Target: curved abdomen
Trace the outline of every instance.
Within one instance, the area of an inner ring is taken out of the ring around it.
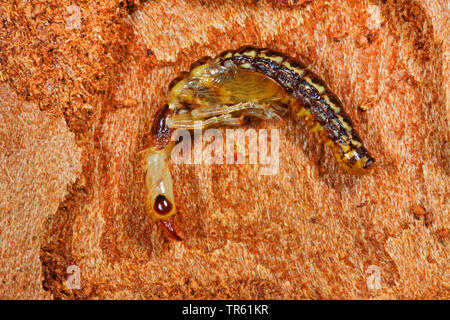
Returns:
[[[308,125],[318,132],[327,145],[331,146],[336,159],[350,172],[354,174],[365,174],[375,161],[363,145],[360,137],[355,130],[352,122],[343,109],[343,105],[335,94],[331,92],[323,80],[305,67],[301,62],[276,51],[246,46],[232,51],[225,51],[216,58],[216,62],[223,65],[227,61],[231,61],[240,68],[265,74],[274,80],[295,98],[296,102],[290,106],[294,115],[306,119]]]

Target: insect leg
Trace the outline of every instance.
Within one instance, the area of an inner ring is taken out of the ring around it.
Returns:
[[[284,107],[280,105],[273,103],[269,104],[264,104],[265,108],[251,108],[245,109],[240,113],[244,115],[257,118],[264,120],[268,120],[275,119],[279,120],[287,111],[287,108]]]
[[[207,118],[231,113],[240,111],[251,108],[256,108],[267,109],[267,106],[260,105],[255,102],[248,102],[244,103],[240,103],[232,105],[223,105],[203,106],[196,108],[191,111],[192,116],[196,118]]]
[[[218,116],[211,117],[206,119],[202,119],[196,118],[189,114],[181,114],[173,116],[167,120],[167,125],[171,128],[184,129],[189,130],[200,129],[204,129],[212,127],[216,127],[222,125],[234,126],[238,126],[242,125],[245,121],[243,116],[238,117],[234,117],[230,114],[225,114]]]

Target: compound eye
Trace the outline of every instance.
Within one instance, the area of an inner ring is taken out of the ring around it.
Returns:
[[[165,196],[160,194],[160,195],[157,196],[154,203],[154,208],[155,212],[159,215],[165,215],[171,212],[172,208],[173,207],[171,203]]]

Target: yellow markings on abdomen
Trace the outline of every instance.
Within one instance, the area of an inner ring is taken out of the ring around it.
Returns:
[[[320,85],[313,82],[311,78],[307,77],[303,77],[305,78],[303,79],[311,85],[314,86],[319,93],[320,94],[324,93],[325,91],[325,87]]]
[[[291,65],[289,62],[285,61],[281,64],[292,71],[294,71],[298,76],[302,77],[305,73],[306,71],[302,69],[297,68],[292,66]]]

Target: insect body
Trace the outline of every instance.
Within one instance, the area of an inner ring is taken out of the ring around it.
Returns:
[[[201,59],[192,65],[189,72],[172,81],[167,104],[157,113],[152,128],[152,145],[146,152],[144,167],[146,174],[146,208],[154,219],[160,221],[171,238],[180,239],[174,227],[174,219],[176,211],[172,189],[172,183],[167,161],[174,144],[170,139],[172,130],[179,128],[191,130],[225,125],[232,126],[239,126],[243,124],[246,117],[255,117],[263,119],[278,118],[290,110],[294,117],[305,119],[308,126],[318,133],[325,143],[331,147],[336,158],[346,170],[353,174],[365,174],[375,161],[362,144],[361,139],[354,129],[351,121],[344,111],[341,102],[328,88],[322,79],[307,69],[301,62],[276,51],[246,46],[232,51],[225,51],[214,59],[208,57]]]
[[[310,2],[313,0],[279,0],[278,3],[283,6],[296,6],[305,4]]]

